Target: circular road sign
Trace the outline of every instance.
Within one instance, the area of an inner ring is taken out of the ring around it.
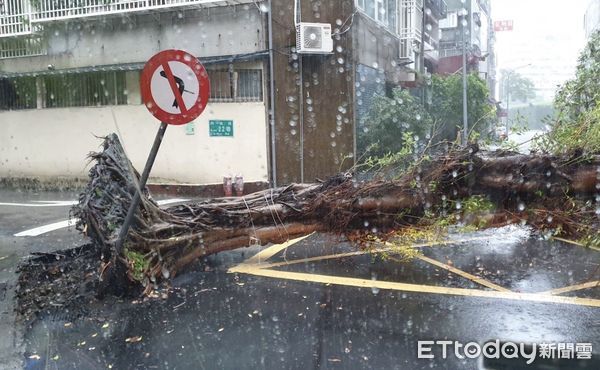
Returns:
[[[145,65],[140,80],[142,100],[152,115],[162,122],[174,125],[182,125],[190,122],[199,116],[204,110],[209,100],[210,84],[206,70],[196,57],[184,51],[178,50],[164,50],[153,56]]]

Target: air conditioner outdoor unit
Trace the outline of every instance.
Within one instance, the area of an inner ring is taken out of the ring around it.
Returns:
[[[302,22],[297,25],[297,41],[296,48],[298,53],[307,54],[328,54],[333,52],[333,43],[331,25],[324,23],[308,23]]]

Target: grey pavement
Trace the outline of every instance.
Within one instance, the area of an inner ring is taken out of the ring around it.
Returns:
[[[173,280],[173,293],[166,297],[148,301],[111,298],[69,311],[42,317],[29,329],[14,325],[14,290],[17,262],[32,252],[57,250],[82,245],[86,241],[72,229],[62,229],[33,237],[15,237],[14,233],[67,219],[69,207],[24,207],[0,205],[0,349],[0,368],[55,369],[166,369],[313,368],[470,369],[491,368],[480,359],[441,358],[439,348],[434,348],[435,359],[417,359],[417,340],[447,340],[482,343],[493,340],[533,343],[591,343],[596,357],[592,360],[551,364],[548,368],[594,368],[600,348],[600,287],[576,288],[583,283],[598,279],[599,252],[531,236],[525,228],[513,227],[467,234],[457,233],[447,237],[454,242],[421,247],[424,258],[399,263],[394,253],[347,255],[357,251],[343,239],[330,235],[315,234],[285,249],[255,247],[224,253],[199,263]],[[72,194],[23,194],[1,191],[0,202],[31,202],[35,200],[75,200]],[[564,292],[539,300],[537,294],[571,286]],[[265,257],[259,265],[249,259],[260,250]],[[503,368],[518,368],[513,364]]]

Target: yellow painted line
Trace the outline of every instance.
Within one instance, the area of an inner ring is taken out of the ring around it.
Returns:
[[[484,237],[475,237],[464,239],[458,239],[454,240],[452,239],[442,240],[438,240],[430,242],[411,245],[401,245],[395,244],[391,242],[386,242],[382,243],[389,248],[410,247],[417,248],[439,246],[443,246],[463,243],[475,241],[485,240],[489,240],[489,235]]]
[[[587,246],[581,243],[567,239],[558,237],[552,237],[552,239],[563,242],[569,244],[581,247],[586,248],[600,252],[600,248],[593,246]]]
[[[450,295],[497,299],[504,299],[529,302],[567,304],[600,308],[600,300],[596,299],[556,296],[554,295],[545,295],[537,293],[522,293],[498,291],[488,291],[472,289],[454,288],[412,284],[374,280],[363,279],[294,272],[283,271],[261,268],[255,265],[242,264],[234,267],[235,272],[273,278],[325,284],[329,284],[365,288],[375,288],[408,292]]]
[[[271,268],[292,265],[301,263],[314,262],[326,260],[363,255],[368,252],[362,251],[356,251],[354,252],[342,253],[338,254],[319,256],[311,257],[300,259],[295,259],[287,261],[270,263],[266,263],[256,264],[255,266],[259,268]],[[243,264],[248,264],[244,262]]]
[[[294,239],[289,240],[283,243],[271,246],[259,252],[242,263],[246,264],[257,264],[272,257],[272,256],[289,247],[313,235],[314,233]]]
[[[495,284],[489,281],[471,274],[459,269],[422,255],[416,256],[421,260],[436,266],[442,268],[476,283],[498,291],[505,292],[510,292],[510,290]]]
[[[359,251],[328,255],[318,256],[291,260],[280,262],[267,263],[262,261],[266,260],[282,250],[306,238],[306,236],[301,238],[295,239],[283,244],[275,245],[264,250],[243,262],[244,265],[256,265],[262,268],[271,268],[309,262],[315,262],[332,259],[356,256],[373,253],[374,254],[378,253],[393,252],[400,247],[409,247],[416,248],[431,247],[439,245],[447,245],[480,240],[485,239],[489,239],[488,237],[484,238],[480,237],[453,241],[437,241],[419,244],[402,246],[387,242],[383,243],[387,248]],[[229,272],[235,272],[233,267]]]
[[[549,291],[538,293],[539,294],[543,294],[558,295],[569,292],[586,289],[590,288],[599,287],[600,285],[600,280],[595,280],[597,281],[592,281],[580,284],[565,287],[551,290]]]

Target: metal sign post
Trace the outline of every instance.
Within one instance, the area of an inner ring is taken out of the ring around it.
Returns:
[[[140,83],[143,102],[150,112],[162,122],[157,133],[139,182],[135,187],[135,193],[119,233],[115,246],[117,254],[122,254],[124,243],[142,198],[142,193],[145,187],[168,125],[182,125],[190,122],[197,118],[204,110],[208,102],[210,93],[210,85],[207,73],[204,67],[197,58],[184,51],[178,50],[167,50],[154,55],[145,65],[141,75]]]
[[[157,133],[148,158],[140,179],[138,186],[135,187],[135,193],[130,206],[128,212],[119,232],[118,238],[115,245],[117,253],[122,254],[123,246],[136,211],[139,206],[141,199],[141,194],[146,185],[147,180],[155,160],[166,130],[168,125],[167,123],[162,122]]]

